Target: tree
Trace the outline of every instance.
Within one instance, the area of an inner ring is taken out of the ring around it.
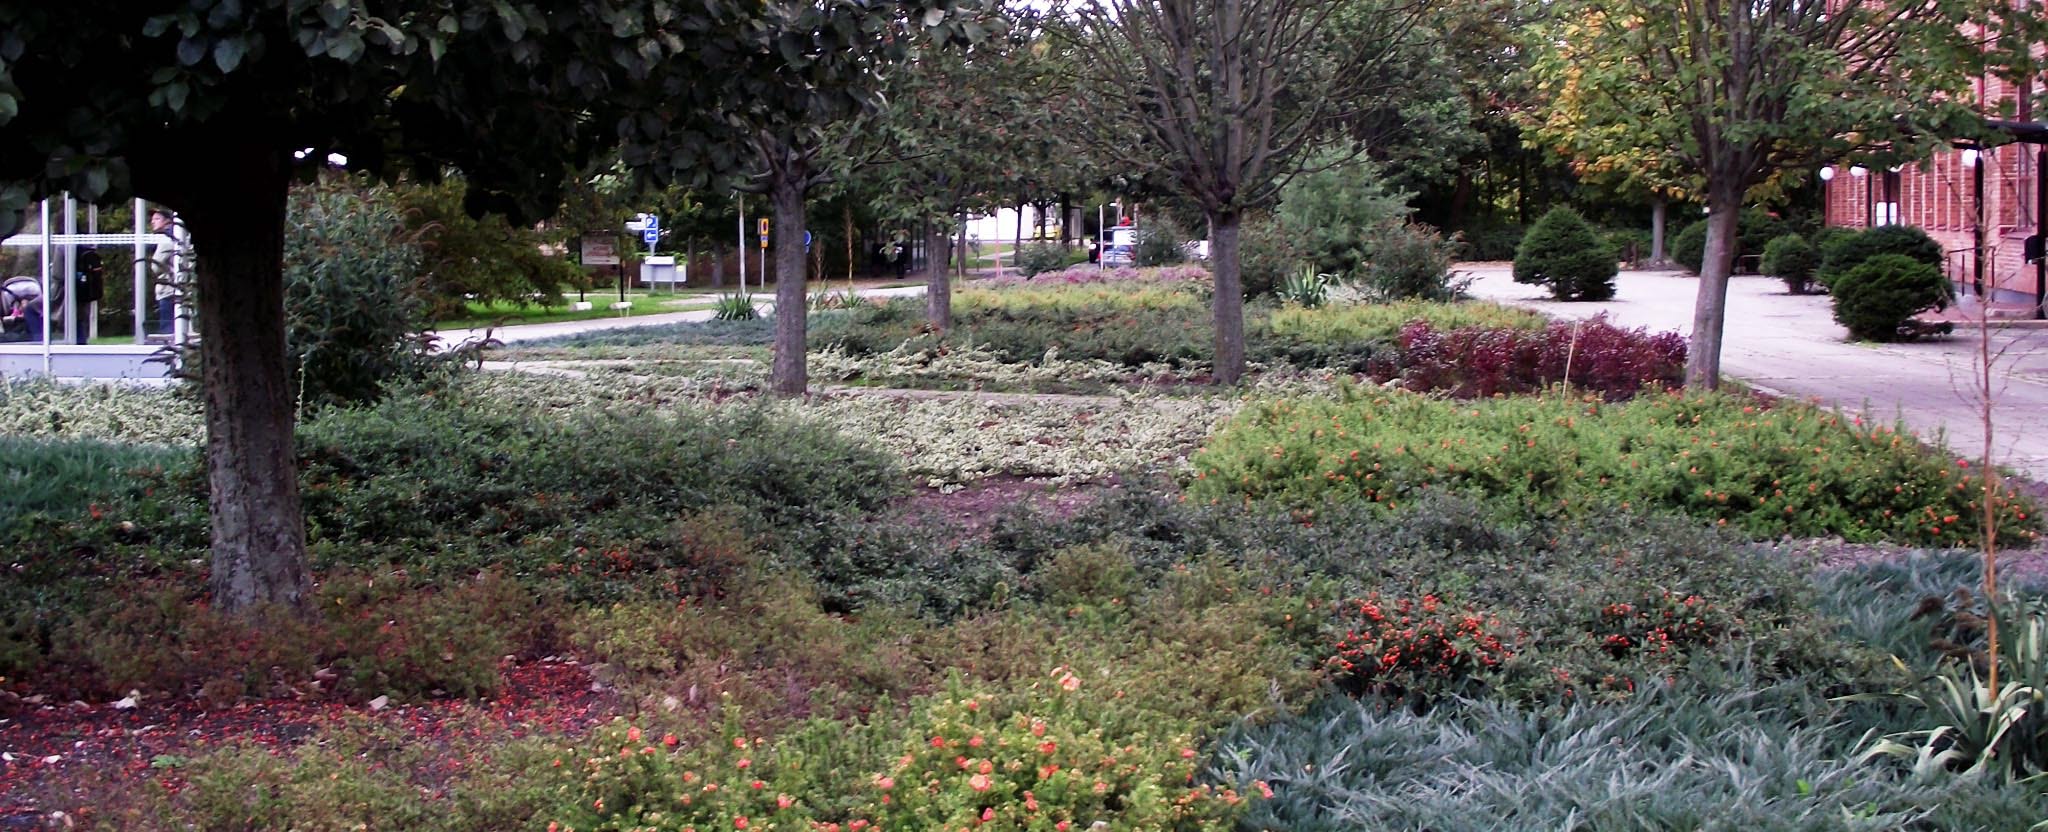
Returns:
[[[1568,0],[1558,6],[1558,28],[1545,39],[1555,47],[1534,69],[1552,85],[1573,84],[1583,96],[1582,135],[1624,154],[1643,147],[1669,148],[1661,167],[1698,172],[1710,214],[1687,370],[1689,386],[1718,387],[1725,300],[1742,206],[1775,175],[1854,156],[1892,165],[1922,155],[1931,147],[1980,128],[1967,107],[1968,80],[1984,56],[1962,33],[1974,0]]]
[[[847,151],[850,120],[879,108],[884,73],[907,58],[914,44],[923,41],[944,45],[972,42],[988,34],[969,14],[956,12],[972,4],[951,0],[823,0],[815,3],[779,0],[764,4],[764,18],[737,46],[743,58],[730,90],[720,99],[718,112],[735,143],[728,152],[750,172],[743,189],[767,195],[773,219],[773,240],[777,286],[775,303],[776,331],[769,388],[778,395],[797,396],[807,391],[806,205],[811,190],[833,179],[835,166],[843,169],[858,164]]]
[[[340,151],[354,168],[385,174],[406,165],[430,178],[451,167],[464,172],[471,213],[497,212],[523,224],[548,213],[564,173],[620,140],[640,160],[660,156],[669,170],[717,167],[710,133],[675,133],[671,124],[700,123],[733,71],[731,45],[759,27],[757,3],[654,0],[505,0],[488,4],[443,0],[197,0],[181,3],[79,0],[0,3],[0,234],[15,229],[28,202],[62,189],[101,203],[138,195],[180,211],[194,242],[212,543],[211,590],[215,607],[233,612],[273,604],[304,608],[310,584],[295,465],[292,394],[286,362],[282,258],[287,190],[295,174],[294,151],[310,148],[307,166]]]
[[[935,44],[921,45],[902,69],[887,79],[887,107],[875,118],[874,127],[888,147],[872,171],[895,219],[928,226],[926,306],[928,322],[941,333],[951,328],[951,285],[944,258],[935,254],[946,249],[947,233],[964,214],[989,207],[1017,168],[1015,139],[1028,125],[1042,77],[1031,59],[1034,42],[1029,25],[1015,26],[1009,15],[989,11],[978,20],[993,37],[965,49],[947,49]]]
[[[1133,172],[1159,171],[1161,181],[1202,212],[1210,228],[1210,256],[1214,279],[1215,380],[1223,384],[1237,383],[1244,370],[1243,294],[1239,246],[1240,225],[1245,212],[1268,205],[1309,154],[1332,143],[1336,129],[1386,91],[1385,68],[1415,33],[1420,4],[1364,0],[1082,0],[1070,38],[1091,97],[1093,145]]]

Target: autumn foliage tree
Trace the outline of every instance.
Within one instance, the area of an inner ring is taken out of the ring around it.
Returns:
[[[1741,210],[1754,193],[1782,171],[1802,171],[1843,158],[1861,158],[1888,165],[1919,157],[1931,148],[1981,127],[1967,105],[1968,82],[1984,57],[1964,32],[1977,3],[1972,0],[1565,0],[1554,5],[1554,29],[1542,40],[1551,46],[1532,71],[1553,89],[1569,89],[1577,104],[1573,120],[1560,126],[1569,146],[1594,156],[1630,157],[1654,149],[1653,171],[1697,179],[1710,216],[1687,370],[1689,386],[1718,386],[1725,302]]]

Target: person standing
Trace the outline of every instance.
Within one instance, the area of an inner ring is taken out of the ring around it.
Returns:
[[[184,228],[169,211],[160,208],[152,211],[150,218],[150,227],[153,233],[165,235],[172,241],[167,245],[159,245],[151,257],[157,315],[156,333],[173,334],[184,275],[186,237]]]

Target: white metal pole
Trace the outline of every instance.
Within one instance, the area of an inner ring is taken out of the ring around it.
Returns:
[[[86,304],[84,312],[87,339],[88,343],[98,337],[98,313],[99,301],[94,301]],[[99,234],[99,206],[95,204],[88,207],[88,234]],[[104,299],[104,270],[102,267],[101,288],[101,294]]]
[[[147,344],[147,260],[145,259],[143,237],[146,232],[145,202],[139,198],[134,200],[133,213],[134,240],[132,266],[133,276],[134,340],[137,345]]]
[[[41,223],[40,272],[42,289],[40,301],[42,312],[43,373],[47,377],[52,375],[52,362],[50,316],[51,260],[53,255],[52,224],[50,199],[46,198],[42,201],[40,215]]]
[[[63,336],[68,344],[78,343],[79,326],[78,303],[76,287],[77,262],[77,247],[75,242],[68,242],[64,247],[64,269],[61,281],[65,287],[63,308],[64,320]],[[77,203],[74,197],[66,191],[63,204],[63,232],[68,236],[77,234]]]
[[[739,217],[736,256],[738,263],[739,289],[742,296],[747,295],[746,268],[746,223],[744,194],[739,194],[738,199],[738,209]]]
[[[189,239],[189,231],[184,227],[182,217],[174,217],[168,229],[172,243],[170,278],[175,289],[172,307],[173,314],[172,345],[183,346],[187,341],[190,323],[188,318],[185,292],[192,287],[185,285],[184,277],[187,268],[185,247]]]
[[[1108,243],[1108,229],[1106,225],[1106,211],[1104,205],[1098,203],[1098,235],[1096,255],[1099,270],[1107,269],[1106,258]]]

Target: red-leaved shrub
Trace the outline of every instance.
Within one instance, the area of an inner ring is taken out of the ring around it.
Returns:
[[[1645,329],[1624,329],[1611,324],[1603,315],[1581,322],[1554,322],[1540,331],[1505,328],[1464,328],[1440,332],[1423,319],[1410,322],[1400,331],[1397,378],[1411,390],[1446,393],[1460,399],[1532,392],[1568,379],[1572,386],[1615,401],[1630,398],[1649,386],[1670,389],[1682,384],[1687,347],[1683,338],[1672,332],[1651,334]]]

